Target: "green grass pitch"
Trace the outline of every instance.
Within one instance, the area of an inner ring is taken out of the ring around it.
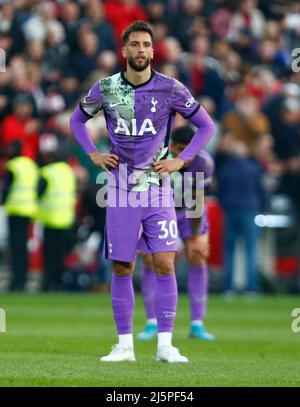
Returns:
[[[293,333],[291,329],[292,318],[291,313],[293,309],[300,307],[300,297],[270,296],[266,297],[225,299],[221,296],[210,296],[207,326],[217,337],[215,343],[202,343],[188,338],[189,312],[188,297],[180,294],[174,337],[174,345],[179,347],[181,353],[189,357],[190,363],[179,365],[165,364],[154,362],[156,342],[135,342],[137,362],[113,363],[105,364],[99,362],[99,357],[109,352],[111,347],[116,341],[116,337],[109,294],[67,294],[45,295],[1,294],[0,299],[0,307],[6,311],[6,333],[0,333],[0,386],[150,386],[282,386],[300,386],[300,370],[299,355],[300,333]],[[143,327],[144,317],[141,297],[137,294],[135,312],[134,334],[138,333]]]

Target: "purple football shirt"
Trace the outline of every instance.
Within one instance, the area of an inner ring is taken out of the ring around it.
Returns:
[[[174,116],[177,111],[187,118],[194,114],[200,107],[194,99],[187,88],[177,80],[152,71],[150,79],[141,85],[135,86],[128,82],[122,72],[100,80],[95,83],[85,98],[81,99],[80,106],[85,113],[93,117],[100,109],[104,109],[108,132],[112,147],[112,152],[118,155],[121,161],[137,169],[148,169],[163,147],[167,147]]]
[[[111,153],[118,155],[120,164],[127,164],[128,173],[144,170],[142,171],[153,178],[152,161],[167,157],[169,139],[176,112],[180,113],[186,118],[193,116],[200,108],[199,104],[195,101],[188,89],[177,80],[152,71],[150,79],[141,85],[135,86],[126,80],[123,72],[101,79],[95,83],[88,93],[80,102],[80,109],[89,117],[94,117],[102,108],[105,115],[108,134],[111,144]],[[87,144],[86,139],[82,145],[86,152],[90,153],[97,148],[91,142]],[[117,176],[118,169],[112,171]]]
[[[198,172],[202,172],[203,174],[203,178],[204,188],[208,188],[211,185],[213,173],[215,168],[214,161],[212,157],[208,152],[203,149],[195,156],[195,157],[192,162],[185,171],[191,172],[193,177],[194,183],[195,181],[197,171]]]
[[[190,173],[192,182],[192,189],[204,189],[208,188],[211,184],[215,166],[214,161],[211,155],[203,149],[196,155],[196,156],[190,165],[185,169],[180,171]],[[192,233],[192,224],[191,219],[187,218],[185,211],[186,208],[183,204],[183,207],[176,207],[176,213],[179,233],[181,238],[184,240],[190,237]],[[207,233],[209,229],[208,217],[207,208],[204,204],[203,211],[201,218],[201,221],[198,233],[201,235]],[[201,182],[197,184],[197,173],[202,173]],[[181,186],[184,188],[184,185]],[[176,194],[176,191],[173,192]]]

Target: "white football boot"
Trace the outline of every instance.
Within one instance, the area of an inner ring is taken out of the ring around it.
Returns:
[[[159,361],[171,363],[186,363],[188,362],[188,358],[180,354],[178,349],[177,348],[170,345],[166,345],[158,347],[156,357],[156,361]]]
[[[136,361],[135,356],[133,348],[129,347],[125,347],[118,344],[117,344],[112,347],[112,348],[111,352],[107,355],[100,358],[101,363],[102,362],[113,362],[132,361]]]

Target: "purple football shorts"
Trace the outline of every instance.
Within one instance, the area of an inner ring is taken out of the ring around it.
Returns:
[[[171,186],[163,188],[152,184],[147,192],[129,192],[124,190],[109,188],[108,195],[114,193],[122,195],[117,198],[117,205],[109,203],[106,208],[106,226],[104,246],[104,256],[109,259],[119,261],[130,262],[134,261],[138,249],[143,250],[144,245],[147,246],[147,253],[170,252],[177,252],[177,229],[176,214]]]
[[[178,229],[179,235],[182,240],[186,240],[191,236],[192,232],[192,219],[186,217],[185,214],[185,210],[176,210]],[[209,226],[207,210],[207,206],[205,205],[204,207],[203,216],[202,216],[198,231],[198,235],[202,235],[208,233],[209,229]]]

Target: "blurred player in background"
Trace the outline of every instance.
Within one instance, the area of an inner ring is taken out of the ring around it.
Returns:
[[[188,291],[190,302],[191,325],[190,326],[190,337],[202,340],[210,341],[214,340],[214,336],[207,331],[203,323],[205,315],[208,289],[208,275],[207,258],[209,254],[209,229],[206,206],[205,206],[201,217],[193,218],[187,218],[186,213],[187,207],[177,207],[176,212],[179,234],[184,243],[189,266],[188,273]],[[144,266],[141,272],[141,287],[147,319],[147,321],[144,331],[138,334],[137,338],[143,340],[150,340],[157,336],[157,323],[155,307],[155,275],[153,266],[152,257],[149,253],[146,241],[142,238],[140,242],[140,248],[144,254]],[[192,174],[193,188],[200,187],[200,193],[204,193],[204,189],[209,187],[211,183],[214,167],[213,159],[205,150],[201,150],[195,158],[189,161],[180,169],[180,173],[189,172]],[[172,135],[172,142],[170,148],[171,153],[175,157],[183,151],[193,138],[194,132],[190,126],[184,126],[176,129]],[[196,185],[196,173],[204,173],[203,183]]]
[[[119,338],[119,342],[108,355],[101,358],[102,362],[135,361],[132,330],[134,303],[134,295],[132,279],[141,225],[152,255],[156,276],[156,313],[158,325],[158,343],[156,360],[172,363],[189,361],[172,344],[172,333],[175,320],[178,294],[174,266],[177,232],[176,216],[169,174],[178,170],[196,155],[207,141],[212,137],[214,130],[214,123],[207,113],[195,100],[187,88],[178,81],[160,74],[151,69],[150,63],[153,58],[153,33],[151,27],[143,21],[136,21],[123,32],[122,39],[123,44],[122,53],[126,61],[126,70],[96,82],[73,113],[70,123],[75,137],[95,164],[109,173],[106,217],[105,256],[113,261],[113,272],[111,290],[113,312]],[[180,113],[194,124],[197,130],[188,146],[175,159],[166,159],[170,135],[176,112]],[[104,110],[111,147],[111,154],[101,154],[90,139],[85,125],[86,121],[95,116],[102,109]],[[126,199],[125,207],[118,200],[111,204],[110,199],[115,194]],[[135,206],[130,203],[130,199],[137,200],[147,199],[146,205]],[[168,208],[162,203],[169,199]],[[151,202],[154,195],[155,203]]]

